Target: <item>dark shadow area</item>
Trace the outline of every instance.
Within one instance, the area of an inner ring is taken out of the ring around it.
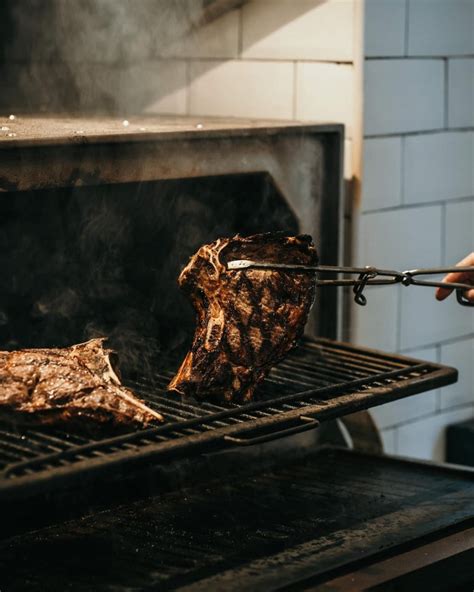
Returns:
[[[203,244],[219,237],[279,230],[299,232],[296,219],[268,174],[258,174],[71,189],[16,193],[13,200],[7,192],[0,201],[0,259],[3,278],[0,296],[0,349],[16,349],[26,347],[64,346],[83,341],[95,336],[106,335],[119,354],[121,368],[132,371],[137,367],[142,375],[152,368],[155,356],[161,351],[174,351],[186,347],[194,331],[194,313],[188,300],[181,293],[177,283],[178,275],[192,254]]]

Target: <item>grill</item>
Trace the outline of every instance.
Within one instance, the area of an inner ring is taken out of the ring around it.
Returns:
[[[129,505],[91,517],[16,538],[12,543],[0,544],[0,571],[3,585],[9,590],[23,589],[36,590],[54,589],[107,591],[128,590],[259,590],[305,589],[302,580],[309,586],[327,578],[328,573],[353,562],[385,555],[398,546],[425,538],[440,530],[445,531],[472,523],[474,491],[474,471],[461,471],[333,449],[322,449],[317,454],[244,479],[228,479],[224,485],[214,482]],[[453,590],[458,572],[448,574]]]
[[[245,405],[201,403],[185,400],[164,391],[178,364],[176,360],[170,361],[147,382],[135,381],[129,385],[153,407],[165,415],[168,423],[164,426],[101,440],[89,440],[56,430],[29,430],[23,433],[9,432],[5,426],[0,432],[0,500],[27,493],[29,489],[45,491],[92,472],[98,476],[113,465],[122,469],[145,462],[166,462],[193,454],[262,443],[313,428],[320,422],[419,392],[452,383],[457,375],[454,369],[355,347],[326,339],[307,340],[286,359],[274,368],[258,392],[255,402]]]
[[[110,346],[117,351],[126,384],[167,419],[163,426],[112,437],[89,437],[52,428],[22,429],[0,424],[0,588],[91,590],[123,590],[172,589],[259,590],[288,589],[305,578],[309,587],[325,574],[450,529],[461,529],[472,512],[473,473],[320,447],[343,438],[334,419],[456,381],[456,369],[338,342],[347,324],[342,290],[320,290],[307,325],[307,338],[271,372],[250,404],[197,402],[164,391],[183,357],[177,356],[194,330],[194,315],[176,285],[176,277],[188,257],[201,245],[220,236],[282,230],[307,233],[315,238],[322,265],[339,266],[343,261],[342,126],[181,118],[136,119],[125,129],[117,119],[19,118],[14,123],[16,135],[0,142],[0,233],[2,273],[8,280],[0,294],[0,342],[9,348],[71,345],[100,334],[109,336]],[[354,441],[373,444],[363,431],[370,423],[368,414],[345,420],[355,426]],[[127,232],[120,237],[116,227],[124,221]]]

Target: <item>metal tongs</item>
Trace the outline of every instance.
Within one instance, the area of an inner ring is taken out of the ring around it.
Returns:
[[[400,284],[407,286],[413,285],[418,286],[438,287],[456,290],[457,301],[463,306],[474,306],[465,296],[464,291],[474,289],[474,285],[464,283],[439,281],[418,279],[419,276],[428,276],[441,274],[465,272],[474,273],[474,266],[431,268],[416,269],[404,271],[387,270],[369,266],[361,268],[357,267],[325,266],[309,266],[305,265],[276,263],[241,259],[227,262],[227,270],[241,271],[249,268],[268,269],[279,269],[291,271],[306,271],[318,274],[332,273],[337,274],[358,275],[357,279],[353,278],[333,279],[317,279],[316,286],[353,286],[354,299],[357,304],[365,306],[367,302],[364,292],[366,286]]]

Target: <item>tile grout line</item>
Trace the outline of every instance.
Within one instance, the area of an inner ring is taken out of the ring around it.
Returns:
[[[238,59],[242,60],[243,48],[243,8],[241,7],[239,8],[238,29],[238,45],[237,50],[238,56],[237,54]]]
[[[447,59],[470,59],[474,58],[474,54],[448,54],[445,53],[441,54],[421,54],[417,55],[415,54],[407,55],[403,54],[395,55],[371,55],[364,57],[368,61],[414,61],[418,60],[422,61],[429,60],[436,61]]]
[[[439,414],[442,410],[442,388],[438,388],[436,394],[436,410]],[[435,348],[436,352],[436,360],[439,365],[441,362],[441,344],[436,344]]]
[[[400,138],[401,144],[401,154],[400,169],[401,193],[401,204],[399,205],[405,206],[405,194],[406,190],[405,175],[405,162],[406,140],[403,136]]]
[[[376,139],[400,137],[406,137],[425,136],[438,134],[457,133],[470,133],[474,130],[474,126],[465,126],[463,127],[452,127],[448,129],[444,128],[445,127],[411,131],[400,131],[365,134],[364,139]]]
[[[446,267],[446,248],[447,244],[446,227],[446,202],[441,203],[441,223],[440,236],[441,258],[441,265]]]
[[[405,203],[394,206],[389,206],[382,208],[375,208],[361,211],[361,215],[368,215],[391,212],[398,211],[402,211],[406,209],[413,209],[425,207],[431,207],[452,204],[457,204],[474,202],[474,195],[470,196],[466,196],[453,198],[452,199],[446,198],[435,201]]]
[[[408,57],[409,41],[409,20],[410,4],[410,0],[405,0],[405,14],[404,33],[405,37],[404,42],[404,58]]]
[[[449,92],[448,77],[449,73],[448,68],[448,58],[444,58],[444,125],[447,130],[449,128],[448,121],[448,108]]]
[[[401,347],[402,327],[402,293],[401,286],[397,285],[394,289],[398,290],[396,302],[397,310],[396,342],[396,352],[400,352]]]

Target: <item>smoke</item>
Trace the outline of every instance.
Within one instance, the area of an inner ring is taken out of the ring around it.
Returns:
[[[170,57],[170,50],[186,37],[192,36],[203,15],[206,0],[2,0],[0,8],[0,67],[5,90],[0,97],[0,107],[13,109],[17,112],[60,112],[135,113],[143,111],[149,104],[174,91],[184,81],[173,75],[173,63],[160,58]]]
[[[247,175],[55,190],[15,194],[14,199],[0,199],[0,260],[3,280],[0,295],[0,348],[8,348],[65,346],[99,336],[106,336],[119,355],[120,366],[124,373],[151,377],[163,354],[181,354],[189,346],[194,330],[194,310],[177,285],[177,277],[191,255],[202,245],[219,237],[278,230],[298,231],[297,221],[269,177],[264,174]]]

